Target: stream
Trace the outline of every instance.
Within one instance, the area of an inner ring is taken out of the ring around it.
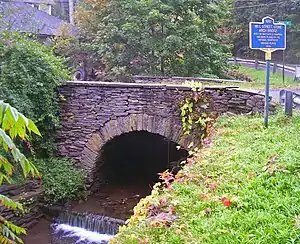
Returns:
[[[179,168],[180,162],[188,157],[188,152],[183,149],[178,149],[178,144],[170,141],[162,136],[144,131],[126,133],[116,137],[104,145],[99,153],[101,155],[100,160],[96,162],[97,166],[93,180],[92,193],[86,201],[75,201],[71,202],[70,207],[66,210],[68,214],[61,215],[53,220],[42,219],[39,223],[32,228],[28,230],[28,235],[24,237],[25,244],[104,244],[117,233],[119,225],[124,224],[127,219],[133,214],[133,209],[141,198],[145,197],[151,193],[151,189],[155,182],[159,181],[158,173],[162,172],[168,169],[175,171]]]
[[[117,219],[121,223],[130,217],[133,213],[133,209],[140,199],[150,194],[151,190],[150,185],[138,183],[140,184],[131,183],[133,184],[121,185],[106,185],[101,188],[101,191],[95,193],[85,201],[73,201],[71,205],[71,212],[82,214],[89,213],[94,213],[82,223],[72,223],[70,215],[61,217],[61,219],[55,223],[44,218],[39,221],[39,223],[32,228],[28,230],[28,234],[24,239],[25,244],[69,244],[74,243],[87,244],[106,243],[117,231],[108,231],[104,229],[109,225],[102,226],[102,230],[94,228],[88,228],[84,223],[88,222],[93,226],[92,219],[98,218],[97,225],[99,226],[106,222],[100,217],[107,216],[110,218]],[[74,221],[80,222],[78,219]],[[89,216],[88,214],[84,216]]]

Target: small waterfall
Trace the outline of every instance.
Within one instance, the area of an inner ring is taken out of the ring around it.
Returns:
[[[125,221],[118,219],[112,218],[105,216],[93,214],[75,213],[63,213],[58,217],[57,222],[59,224],[67,224],[71,226],[78,227],[82,228],[89,231],[96,232],[102,234],[114,235],[117,234],[119,226],[125,224]]]
[[[77,213],[63,213],[57,218],[56,223],[52,226],[54,230],[54,237],[52,243],[54,244],[77,243],[85,244],[96,243],[108,243],[108,240],[114,236],[118,231],[120,225],[124,225],[125,221],[121,220],[100,215],[93,214]]]

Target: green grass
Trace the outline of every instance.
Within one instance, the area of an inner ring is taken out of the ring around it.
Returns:
[[[111,243],[199,243],[263,243],[267,244],[300,243],[300,115],[296,114],[291,120],[280,113],[270,117],[270,125],[268,129],[263,128],[262,115],[248,116],[220,117],[217,123],[215,136],[210,147],[201,150],[201,153],[195,155],[196,163],[192,163],[186,166],[172,187],[167,189],[154,190],[152,195],[142,200],[135,209],[135,214],[130,220],[128,227],[122,227],[121,231]],[[166,225],[162,219],[157,223],[148,216],[155,208],[166,212],[169,206],[173,206],[177,220]],[[224,206],[221,200],[224,196],[233,203],[228,207]]]
[[[243,72],[251,77],[255,80],[255,82],[251,82],[239,84],[233,83],[226,83],[226,85],[233,85],[238,86],[242,88],[256,88],[261,89],[265,88],[266,74],[265,70],[258,70],[241,66],[239,66],[239,71]],[[300,87],[300,81],[294,81],[294,79],[293,78],[289,76],[285,76],[285,81],[283,84],[282,74],[280,73],[272,73],[271,71],[270,78],[270,88],[289,88]]]

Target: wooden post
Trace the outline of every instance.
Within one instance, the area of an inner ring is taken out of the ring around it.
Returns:
[[[255,60],[255,69],[258,69],[258,65],[259,66],[257,58]]]
[[[277,61],[275,61],[273,67],[272,72],[275,73],[276,73],[277,67]]]
[[[297,81],[300,79],[300,66],[297,65],[295,69],[295,75],[294,80]]]
[[[286,91],[285,96],[286,96],[285,99],[285,105],[284,110],[286,115],[288,116],[292,116],[293,108],[293,92],[289,91]]]
[[[74,25],[74,2],[73,0],[69,0],[69,16],[70,24]]]

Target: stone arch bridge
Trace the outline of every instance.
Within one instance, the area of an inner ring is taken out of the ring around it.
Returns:
[[[146,131],[154,134],[158,134],[186,148],[193,139],[193,136],[183,136],[181,121],[179,114],[179,104],[187,95],[191,93],[191,88],[186,85],[168,85],[149,83],[150,84],[130,83],[96,82],[84,81],[70,81],[60,87],[59,92],[64,99],[61,103],[60,117],[61,123],[57,138],[59,155],[68,157],[74,160],[75,164],[86,171],[88,175],[92,174],[96,167],[97,158],[102,147],[113,138],[122,134],[134,131]],[[212,102],[208,108],[221,113],[229,112],[236,113],[263,112],[264,103],[264,96],[259,94],[227,87],[208,87],[204,89],[205,95],[210,97]]]

